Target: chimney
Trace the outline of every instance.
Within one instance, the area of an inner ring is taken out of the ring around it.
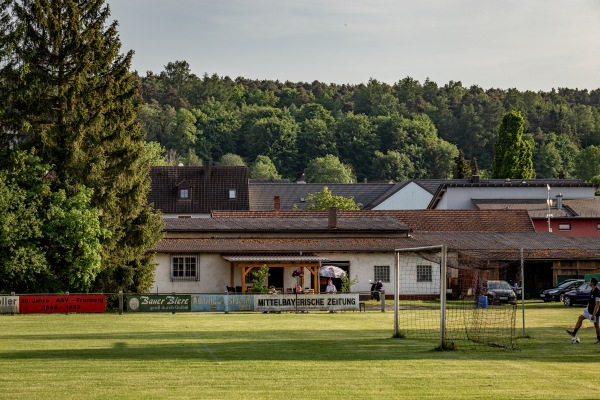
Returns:
[[[472,175],[471,182],[472,183],[476,183],[476,184],[480,183],[480,175]]]
[[[563,195],[560,193],[559,192],[556,196],[556,206],[557,210],[562,210],[563,204]]]
[[[280,196],[274,196],[274,200],[273,207],[275,212],[279,212],[280,210]]]
[[[331,228],[336,228],[337,226],[337,211],[336,207],[329,207],[328,210],[328,227]]]

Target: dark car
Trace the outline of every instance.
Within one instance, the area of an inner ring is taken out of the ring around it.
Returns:
[[[488,304],[498,304],[505,303],[516,304],[516,295],[514,291],[508,282],[499,280],[489,280],[487,283],[487,287],[486,294],[488,298]]]
[[[563,302],[565,306],[571,306],[575,304],[587,304],[588,302],[591,291],[591,287],[585,282],[575,289],[565,293],[563,296]]]
[[[585,282],[583,279],[569,279],[552,288],[540,291],[540,297],[546,302],[559,301],[563,301],[563,295],[567,292],[575,289]]]

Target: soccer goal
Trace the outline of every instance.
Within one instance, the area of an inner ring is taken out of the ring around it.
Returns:
[[[400,337],[439,340],[440,348],[445,349],[461,345],[478,343],[490,346],[514,349],[516,345],[515,321],[518,298],[509,283],[520,280],[520,270],[501,260],[502,256],[489,251],[460,252],[443,246],[434,246],[396,249],[396,258],[394,292],[394,337]]]

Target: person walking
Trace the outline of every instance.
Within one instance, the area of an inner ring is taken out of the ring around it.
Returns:
[[[565,331],[573,337],[575,337],[578,331],[582,327],[582,322],[586,319],[590,320],[594,325],[596,333],[596,339],[595,344],[600,344],[600,327],[599,323],[600,317],[600,288],[598,288],[598,280],[596,277],[592,277],[589,284],[592,290],[591,290],[587,306],[579,317],[573,330],[567,330]]]

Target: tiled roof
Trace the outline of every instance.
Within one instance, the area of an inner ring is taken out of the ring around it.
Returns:
[[[393,217],[376,216],[369,218],[336,218],[335,228],[329,227],[328,215],[312,216],[304,216],[300,214],[295,218],[253,218],[249,217],[211,218],[164,218],[164,227],[165,231],[226,232],[238,231],[251,232],[275,231],[282,232],[311,232],[326,231],[330,232],[351,231],[365,232],[369,231],[384,232],[408,232],[409,228]]]
[[[183,214],[196,213],[209,213],[214,210],[249,210],[249,196],[247,182],[247,167],[230,167],[210,166],[208,163],[206,167],[152,167],[150,172],[151,182],[151,188],[148,198],[149,203],[164,213],[179,213]],[[178,199],[178,185],[187,185],[189,189],[189,199]],[[235,199],[229,199],[229,189],[235,189],[236,193]]]
[[[493,233],[489,232],[426,232],[412,234],[416,240],[434,245],[446,245],[450,248],[475,255],[486,252],[496,254],[496,257],[505,260],[520,260],[520,249],[524,248],[524,258],[529,259],[597,259],[600,255],[600,249],[586,248],[581,241],[575,240],[546,232]]]
[[[272,254],[283,254],[307,252],[391,252],[395,250],[429,246],[447,245],[451,251],[457,251],[477,259],[505,260],[514,261],[520,260],[520,251],[522,247],[525,258],[529,260],[574,259],[598,259],[600,252],[597,247],[586,250],[579,241],[548,233],[499,233],[483,232],[479,233],[455,232],[444,233],[419,233],[409,238],[377,238],[351,237],[314,239],[308,238],[164,238],[152,251],[161,252],[177,252],[188,253],[192,252],[241,254],[245,256],[253,254],[265,255]]]
[[[528,211],[529,215],[533,218],[547,218],[548,210],[547,201],[543,199],[473,199],[473,201],[480,210],[505,209],[523,209]],[[600,218],[600,197],[580,199],[563,199],[563,208],[559,210],[556,206],[556,201],[553,201],[553,205],[549,209],[553,217],[569,217],[592,218]]]
[[[578,217],[587,218],[600,218],[600,196],[597,196],[593,198],[581,199],[563,200],[563,205],[568,208],[574,211]]]
[[[472,199],[473,203],[481,210],[526,210],[531,218],[547,218],[548,210],[547,200],[541,199]],[[550,209],[550,213],[555,217],[568,217],[573,216],[569,209],[565,208],[558,210],[554,205]]]
[[[427,231],[440,232],[444,231],[491,232],[535,232],[534,226],[526,210],[367,210],[355,211],[337,210],[338,218],[374,218],[391,217],[395,218],[414,231]],[[250,212],[213,212],[213,218],[291,218],[326,217],[328,211],[296,211],[262,212],[248,211]]]
[[[235,262],[264,262],[299,262],[330,261],[327,258],[314,255],[283,255],[279,254],[277,255],[228,255],[223,257],[225,260]]]
[[[338,184],[336,183],[318,184],[308,183],[304,184],[296,183],[263,183],[249,182],[250,202],[250,210],[257,211],[270,211],[274,209],[274,200],[275,196],[280,196],[280,210],[291,210],[295,206],[302,210],[314,202],[307,200],[307,196],[312,193],[322,192],[326,185],[334,196],[353,197],[354,202],[362,204],[362,208],[369,208],[369,206],[374,200],[394,186],[393,184],[381,183]]]
[[[534,232],[535,228],[529,216],[525,210],[407,210],[391,211],[399,220],[403,222],[416,232],[454,232],[458,231],[467,232]]]
[[[198,252],[244,254],[259,253],[257,254],[301,252],[390,252],[399,246],[403,247],[422,246],[427,244],[411,238],[387,238],[342,237],[338,238],[189,238],[167,238],[162,240],[151,250],[158,252]]]

